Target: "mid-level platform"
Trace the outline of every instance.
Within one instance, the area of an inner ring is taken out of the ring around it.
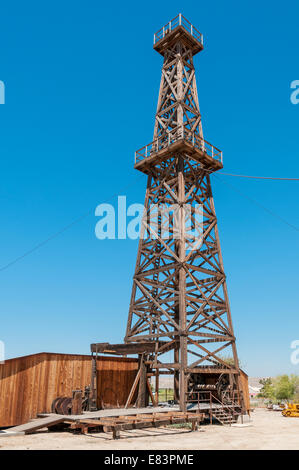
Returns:
[[[216,171],[223,168],[222,159],[223,161],[222,151],[205,140],[203,139],[197,134],[185,128],[180,129],[176,129],[163,136],[158,138],[135,152],[135,164],[134,168],[148,174],[153,166],[159,165],[176,153],[181,152],[192,160],[196,162],[202,167],[206,168],[211,172]]]

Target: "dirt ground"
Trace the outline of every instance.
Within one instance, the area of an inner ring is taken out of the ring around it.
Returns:
[[[299,418],[284,418],[280,412],[270,411],[263,409],[256,409],[252,415],[252,422],[250,426],[244,427],[236,427],[212,425],[202,425],[199,431],[191,432],[187,430],[163,428],[126,431],[121,433],[121,439],[113,441],[110,434],[98,433],[86,435],[74,435],[69,432],[57,433],[39,432],[33,435],[4,437],[0,437],[0,450],[21,450],[42,449],[57,450],[68,449],[86,450],[103,450],[112,451],[116,449],[131,450],[146,449],[151,450],[192,450],[215,449],[258,449],[262,450],[273,449],[299,449]]]

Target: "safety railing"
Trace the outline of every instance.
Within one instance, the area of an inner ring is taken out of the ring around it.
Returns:
[[[196,39],[199,43],[203,45],[203,36],[181,13],[174,18],[170,21],[158,31],[154,34],[154,45],[159,41],[164,38],[166,34],[168,34],[176,28],[176,27],[181,26]]]
[[[212,404],[213,400],[213,399],[217,402],[218,402],[222,404],[224,403],[215,396],[216,391],[214,390],[200,390],[198,391],[192,391],[186,392],[188,397],[189,401],[193,401],[197,402],[200,401],[207,402],[207,395],[209,400]],[[238,390],[230,390],[229,389],[227,397],[226,395],[227,402],[229,399],[229,405],[238,406],[240,406],[239,405],[241,401],[241,392]]]
[[[170,146],[172,144],[180,140],[184,140],[192,144],[192,146],[201,151],[211,158],[216,160],[222,163],[223,158],[222,151],[208,142],[202,138],[195,132],[193,132],[185,127],[181,127],[170,131],[157,138],[153,141],[135,152],[135,164]]]
[[[187,397],[187,401],[192,403],[198,403],[198,409],[200,412],[200,404],[208,404],[209,408],[210,422],[212,422],[213,405],[218,405],[217,408],[228,414],[233,418],[234,412],[234,407],[240,407],[240,396],[238,391],[231,392],[230,397],[230,403],[224,403],[216,397],[212,391],[196,391],[194,392],[186,392]]]

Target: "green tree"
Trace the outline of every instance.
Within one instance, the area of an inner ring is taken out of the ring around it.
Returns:
[[[297,383],[297,376],[292,376],[291,374],[290,378],[288,375],[284,374],[285,375],[278,376],[275,378],[274,383],[274,387],[275,397],[278,401],[281,400],[289,400],[293,399],[296,391]]]
[[[275,390],[271,378],[265,378],[267,379],[262,379],[258,382],[262,385],[262,387],[258,395],[258,397],[265,398],[271,400],[275,399]]]
[[[299,400],[299,376],[292,374],[290,377],[292,382],[294,385],[294,390],[295,388],[293,400],[297,402],[298,404]]]

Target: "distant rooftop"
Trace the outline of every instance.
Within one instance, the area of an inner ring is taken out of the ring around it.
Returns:
[[[261,379],[264,379],[264,377],[249,377],[249,386],[251,386],[251,387],[259,389],[262,388],[262,385],[259,383]]]

